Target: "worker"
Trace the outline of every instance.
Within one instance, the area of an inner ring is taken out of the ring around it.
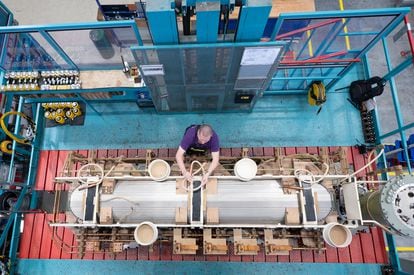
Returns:
[[[200,156],[207,155],[210,151],[212,160],[206,173],[203,175],[201,183],[206,184],[209,176],[210,176],[219,164],[219,140],[218,136],[214,131],[211,126],[205,124],[200,125],[192,125],[187,128],[179,146],[176,155],[176,160],[180,170],[185,179],[191,182],[192,180],[192,176],[185,166],[184,161],[184,155]]]

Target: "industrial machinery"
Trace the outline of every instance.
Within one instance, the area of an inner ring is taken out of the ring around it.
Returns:
[[[369,225],[378,225],[388,232],[405,236],[414,236],[413,211],[412,202],[414,186],[414,178],[410,176],[399,176],[388,181],[357,181],[358,171],[349,173],[345,156],[341,148],[335,155],[317,155],[303,154],[286,156],[278,155],[268,159],[232,158],[222,158],[220,167],[207,183],[200,183],[203,165],[198,162],[200,168],[193,172],[194,182],[186,182],[173,165],[162,159],[153,160],[148,152],[146,159],[130,158],[106,159],[88,158],[72,153],[68,158],[62,175],[56,178],[57,185],[53,212],[56,218],[64,206],[68,204],[66,222],[55,219],[49,223],[54,232],[61,226],[71,228],[77,236],[78,252],[81,257],[86,252],[120,252],[130,246],[151,245],[157,240],[173,243],[173,254],[196,254],[199,249],[206,255],[227,254],[231,248],[236,255],[255,255],[262,249],[269,255],[288,255],[292,249],[324,249],[325,243],[335,247],[347,247],[352,239],[352,232]],[[67,196],[61,195],[66,192],[64,185],[71,186]],[[381,155],[382,150],[370,164]],[[79,169],[72,169],[78,163]]]

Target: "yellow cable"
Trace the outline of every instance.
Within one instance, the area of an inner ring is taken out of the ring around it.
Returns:
[[[348,51],[351,49],[350,42],[348,35],[346,35],[345,38],[346,47]],[[338,0],[340,9],[342,12],[344,9],[343,0]],[[349,33],[348,32],[347,26],[344,26],[343,29],[345,34]],[[345,19],[343,17],[342,22],[345,23]]]
[[[398,252],[414,252],[414,247],[398,247],[396,248]],[[389,251],[389,247],[386,247],[386,251]]]
[[[30,140],[26,138],[20,138],[16,136],[8,130],[6,125],[5,122],[5,118],[9,116],[10,115],[18,115],[26,119],[31,126],[33,126],[35,125],[30,117],[29,117],[23,113],[15,111],[11,111],[6,113],[0,118],[0,125],[5,134],[13,140],[21,144],[30,144]]]

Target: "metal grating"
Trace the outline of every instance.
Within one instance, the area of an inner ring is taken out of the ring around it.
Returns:
[[[185,45],[170,48],[159,46],[133,48],[133,52],[146,84],[149,88],[157,111],[162,112],[217,111],[230,111],[251,110],[256,102],[255,97],[250,103],[235,103],[236,92],[241,91],[247,92],[256,96],[267,88],[280,60],[283,47],[279,42],[270,42],[268,43],[249,43],[239,44]],[[147,68],[160,68],[164,69],[151,70]]]

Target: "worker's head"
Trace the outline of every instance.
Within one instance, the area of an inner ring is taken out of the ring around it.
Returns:
[[[198,141],[200,144],[204,144],[208,142],[211,138],[213,134],[213,130],[212,130],[211,126],[204,124],[200,126],[197,132],[197,135]]]

